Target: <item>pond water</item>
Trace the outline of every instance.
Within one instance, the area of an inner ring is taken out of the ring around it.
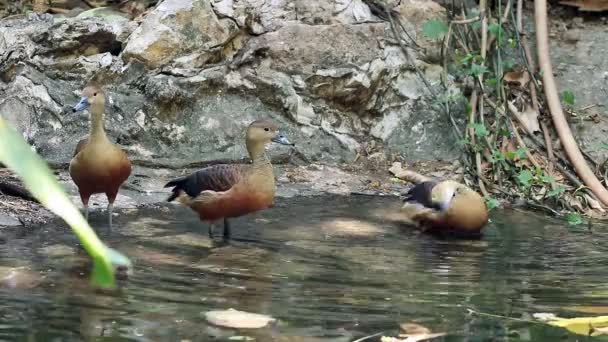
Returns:
[[[214,244],[207,236],[207,227],[188,209],[171,205],[152,209],[124,210],[116,217],[113,230],[107,230],[105,212],[92,213],[91,223],[108,244],[129,256],[134,263],[133,274],[115,291],[94,291],[88,286],[87,263],[69,229],[60,221],[40,228],[9,234],[2,239],[0,247],[0,268],[5,275],[0,293],[0,340],[25,341],[222,341],[245,340],[245,335],[260,341],[350,341],[379,332],[394,336],[399,333],[399,323],[414,322],[448,335],[433,341],[567,341],[588,340],[559,328],[468,313],[468,310],[530,320],[533,313],[548,312],[567,317],[608,314],[608,253],[608,228],[600,226],[573,228],[562,222],[534,214],[515,211],[494,211],[483,239],[474,241],[444,240],[417,233],[396,223],[391,213],[399,204],[397,198],[354,196],[278,199],[274,208],[232,221],[233,239],[229,245]],[[259,330],[234,330],[212,326],[205,322],[204,312],[229,308],[270,315],[278,320],[276,324]]]

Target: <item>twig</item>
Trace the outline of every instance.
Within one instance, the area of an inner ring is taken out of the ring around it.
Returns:
[[[525,152],[527,157],[530,161],[536,168],[540,168],[539,164],[529,150],[520,135],[517,129],[517,128],[513,122],[509,117],[508,120],[511,126],[516,139],[519,145],[525,149]]]

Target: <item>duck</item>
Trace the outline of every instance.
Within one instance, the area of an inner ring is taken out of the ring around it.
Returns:
[[[91,194],[105,193],[108,201],[107,209],[109,226],[112,227],[112,219],[113,205],[121,186],[131,174],[132,166],[127,154],[117,145],[111,142],[106,134],[104,126],[104,112],[106,96],[103,90],[96,86],[87,86],[82,92],[81,100],[71,109],[75,113],[89,109],[90,117],[90,125],[89,134],[78,142],[69,165],[69,174],[76,185],[82,202],[87,220],[89,216],[89,209],[88,205]]]
[[[483,198],[480,194],[466,185],[452,179],[433,179],[409,170],[404,170],[394,164],[391,170],[398,178],[411,182],[415,185],[402,195],[403,199],[403,205],[400,209],[401,217],[408,223],[413,224],[423,231],[436,234],[463,237],[478,237],[489,220],[487,207]]]
[[[231,237],[229,218],[241,216],[268,208],[273,204],[276,188],[272,164],[265,152],[266,146],[273,142],[283,145],[294,146],[285,135],[280,132],[278,124],[268,119],[260,119],[249,124],[246,133],[246,147],[251,160],[251,164],[217,164],[196,171],[188,175],[171,180],[163,188],[172,187],[171,194],[167,199],[167,203],[175,200],[196,212],[201,220],[209,223],[209,237],[213,239],[213,232],[216,222],[223,219],[223,237],[225,241]]]

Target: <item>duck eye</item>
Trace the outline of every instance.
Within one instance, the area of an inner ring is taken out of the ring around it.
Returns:
[[[271,130],[268,128],[264,128],[264,130],[268,132],[269,131]]]
[[[97,96],[97,92],[96,94],[95,92],[93,96]]]

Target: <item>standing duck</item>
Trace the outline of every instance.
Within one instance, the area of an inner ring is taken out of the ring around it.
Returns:
[[[396,177],[416,184],[404,196],[404,204],[400,211],[406,220],[416,225],[424,231],[435,233],[467,237],[479,236],[481,231],[488,221],[488,215],[487,208],[483,199],[478,193],[467,186],[452,180],[434,180],[412,171],[404,170],[395,165],[390,169]]]
[[[69,168],[69,172],[78,189],[85,211],[85,215],[88,220],[88,204],[91,194],[105,193],[108,200],[108,221],[111,228],[112,222],[112,211],[114,202],[120,187],[130,175],[132,169],[131,164],[125,152],[118,146],[110,142],[105,132],[104,121],[105,93],[95,85],[84,88],[81,99],[73,108],[73,112],[78,112],[90,108],[90,131],[88,136],[80,140],[75,149]]]
[[[267,208],[272,204],[275,193],[275,182],[272,165],[265,152],[265,146],[272,142],[293,146],[286,137],[279,132],[278,125],[269,120],[257,120],[249,125],[246,134],[246,145],[252,164],[223,164],[206,167],[191,174],[170,181],[164,187],[173,187],[172,193],[166,201],[170,202],[176,199],[184,205],[189,207],[198,214],[201,220],[210,222],[209,236],[213,238],[213,231],[214,223],[221,218],[224,222],[223,239],[230,238],[230,229],[228,218],[236,217]]]

